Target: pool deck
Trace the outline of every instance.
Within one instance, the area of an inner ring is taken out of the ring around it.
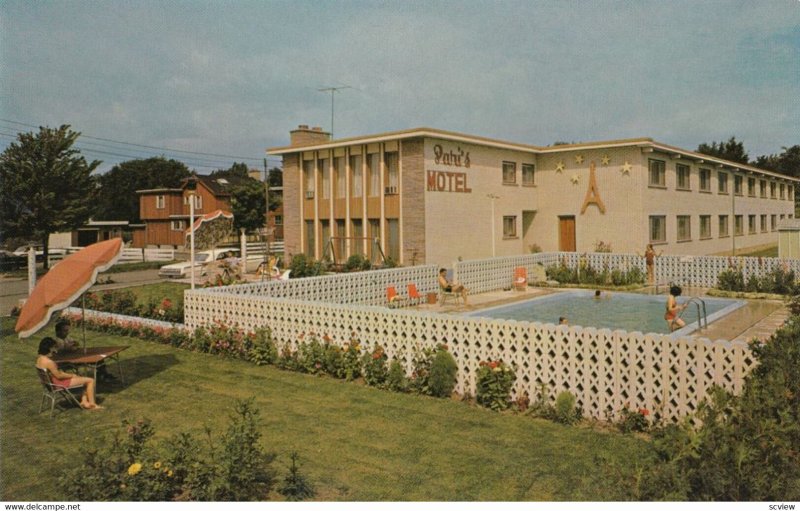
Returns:
[[[706,328],[693,333],[692,337],[705,338],[716,340],[720,339],[742,341],[748,341],[754,338],[766,340],[785,322],[789,314],[783,302],[772,300],[743,300],[746,304],[730,314],[713,322]],[[522,301],[556,292],[571,290],[575,288],[545,288],[529,287],[524,291],[495,291],[468,296],[468,304],[455,303],[451,301],[444,305],[438,304],[421,304],[412,308],[435,312],[460,314]],[[702,288],[686,288],[683,296],[705,296],[708,289]],[[659,293],[652,286],[627,292],[648,294],[664,294],[664,289]]]

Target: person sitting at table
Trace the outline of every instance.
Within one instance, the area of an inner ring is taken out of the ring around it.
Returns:
[[[49,373],[52,383],[59,386],[69,387],[75,385],[82,385],[86,388],[81,398],[80,404],[83,409],[99,409],[104,407],[97,404],[95,398],[95,379],[88,377],[80,376],[76,374],[61,371],[58,366],[50,357],[54,353],[57,343],[57,341],[50,337],[46,337],[39,343],[38,354],[35,366],[40,369],[46,369]]]
[[[79,349],[77,342],[69,337],[71,326],[70,320],[62,319],[55,324],[56,344],[56,353],[66,353],[76,351]],[[117,379],[108,371],[104,362],[100,362],[97,366],[97,379],[104,381],[111,382]],[[72,363],[64,368],[67,369],[73,369]]]

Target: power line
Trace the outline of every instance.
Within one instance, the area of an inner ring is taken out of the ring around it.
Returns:
[[[81,137],[91,139],[125,145],[165,151],[179,153],[193,154],[195,155],[219,157],[262,162],[264,157],[256,158],[221,154],[190,151],[139,144],[92,136],[81,133]],[[0,121],[17,125],[34,128],[38,128],[39,126],[6,119],[0,119]],[[277,159],[273,159],[273,161],[277,161]]]

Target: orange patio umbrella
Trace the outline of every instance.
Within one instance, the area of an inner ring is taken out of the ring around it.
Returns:
[[[48,323],[53,312],[66,308],[94,284],[99,273],[108,269],[118,260],[122,253],[123,244],[121,238],[115,238],[110,240],[96,243],[68,256],[54,266],[48,272],[37,284],[21,310],[15,329],[21,339],[33,334]]]

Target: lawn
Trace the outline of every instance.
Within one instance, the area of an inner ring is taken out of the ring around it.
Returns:
[[[38,413],[41,391],[33,370],[36,346],[43,335],[52,333],[52,325],[23,342],[13,335],[11,320],[2,319],[1,434],[0,499],[7,501],[68,500],[53,482],[64,468],[81,462],[81,450],[103,441],[119,427],[123,419],[150,418],[159,438],[185,431],[200,435],[207,424],[215,432],[223,432],[235,400],[254,396],[260,413],[264,448],[277,454],[275,469],[285,475],[291,451],[298,451],[302,470],[316,488],[318,500],[377,501],[440,500],[448,501],[611,500],[633,498],[621,480],[630,481],[636,465],[651,456],[647,441],[590,426],[569,427],[520,415],[496,413],[461,402],[394,393],[354,383],[282,371],[275,368],[186,351],[130,338],[87,331],[87,345],[130,345],[123,355],[126,384],[100,385],[102,411],[65,410],[51,419],[47,412]],[[610,475],[601,457],[623,467],[622,474]]]

